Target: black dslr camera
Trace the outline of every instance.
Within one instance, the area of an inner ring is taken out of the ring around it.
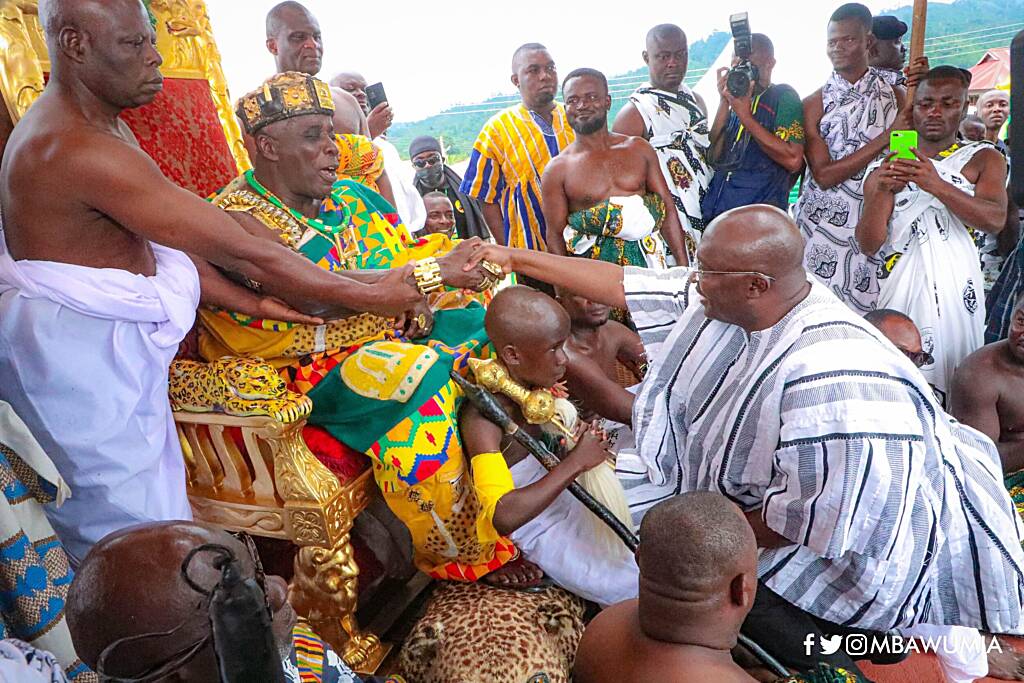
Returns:
[[[750,27],[747,13],[739,13],[730,16],[729,20],[734,43],[734,52],[740,63],[730,69],[727,74],[726,87],[729,93],[736,97],[741,97],[747,94],[750,88],[750,84],[758,79],[758,68],[749,61],[752,48]]]

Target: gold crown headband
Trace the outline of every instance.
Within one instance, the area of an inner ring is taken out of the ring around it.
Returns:
[[[333,99],[328,84],[306,74],[297,72],[285,72],[269,78],[260,88],[241,97],[236,108],[236,113],[248,134],[252,134],[269,124],[297,116],[309,114],[320,114],[333,115],[334,111]]]

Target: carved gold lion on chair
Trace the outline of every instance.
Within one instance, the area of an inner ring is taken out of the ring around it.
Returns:
[[[170,370],[170,397],[173,410],[198,413],[216,412],[239,417],[266,416],[288,423],[309,414],[313,404],[307,397],[287,391],[285,383],[272,366],[258,359],[230,357],[207,363],[179,360],[173,363]]]

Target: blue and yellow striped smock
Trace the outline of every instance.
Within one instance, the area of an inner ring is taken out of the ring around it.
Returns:
[[[460,191],[484,202],[500,204],[504,218],[504,232],[508,246],[544,250],[546,228],[541,207],[540,178],[548,162],[575,139],[575,134],[566,121],[564,105],[556,103],[550,126],[539,116],[520,104],[501,111],[486,123],[477,138]]]

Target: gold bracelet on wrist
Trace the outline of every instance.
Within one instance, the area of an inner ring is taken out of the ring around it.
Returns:
[[[443,287],[443,283],[439,265],[434,257],[429,257],[420,260],[415,263],[413,272],[417,287],[421,294],[425,296],[439,290]]]

